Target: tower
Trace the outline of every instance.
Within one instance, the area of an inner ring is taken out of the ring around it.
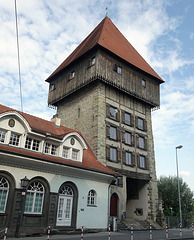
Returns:
[[[151,110],[160,106],[160,84],[164,82],[160,77],[139,54],[120,32],[109,18],[105,17],[93,31],[88,36],[46,80],[50,85],[49,89],[48,104],[57,107],[57,113],[61,120],[63,125],[76,129],[82,132],[85,138],[89,143],[97,157],[99,161],[123,175],[123,187],[111,187],[110,215],[121,218],[125,212],[128,219],[144,220],[147,219],[156,220],[158,201],[157,183],[155,167],[154,144],[152,131]]]

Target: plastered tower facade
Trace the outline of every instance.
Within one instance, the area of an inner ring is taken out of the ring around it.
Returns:
[[[158,205],[158,197],[154,150],[154,145],[152,129],[151,110],[159,106],[160,102],[160,95],[159,86],[163,81],[136,51],[117,29],[110,19],[106,17],[78,47],[51,75],[47,80],[50,84],[48,101],[49,105],[57,106],[57,113],[61,120],[63,125],[76,129],[82,132],[97,157],[97,159],[123,176],[123,182],[122,186],[112,186],[110,192],[110,216],[126,217],[127,219],[146,220],[156,220]]]

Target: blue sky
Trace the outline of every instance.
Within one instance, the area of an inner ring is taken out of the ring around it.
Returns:
[[[21,70],[23,101],[24,111],[49,120],[56,111],[47,107],[48,84],[44,81],[56,68],[94,28],[105,16],[107,6],[109,16],[114,23],[128,40],[145,59],[165,81],[161,86],[161,105],[159,110],[153,111],[152,115],[155,146],[157,176],[164,175],[176,175],[175,147],[181,144],[183,148],[178,150],[179,166],[179,173],[194,192],[194,143],[193,139],[194,133],[194,30],[193,26],[194,20],[194,0],[111,0],[107,1],[103,0],[54,0],[17,0],[19,31]],[[0,94],[1,104],[20,110],[19,84],[18,75],[14,5],[14,0],[0,0]]]

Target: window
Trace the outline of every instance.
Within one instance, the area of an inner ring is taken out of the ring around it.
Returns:
[[[94,65],[95,63],[95,57],[93,57],[91,61],[91,65]]]
[[[67,196],[73,196],[74,195],[73,192],[72,188],[68,186],[62,186],[61,188],[60,186],[59,193],[60,194]]]
[[[111,161],[115,161],[116,163],[117,159],[117,149],[113,147],[110,147],[110,159]]]
[[[110,126],[110,137],[111,139],[115,139],[116,141],[117,138],[116,133],[116,129],[117,131],[116,127]]]
[[[69,148],[65,147],[63,147],[62,157],[66,158],[67,160],[69,157]]]
[[[56,155],[57,151],[57,146],[49,143],[46,143],[45,146],[45,153],[51,154],[52,155]]]
[[[131,145],[131,133],[127,132],[125,132],[125,143]]]
[[[0,176],[0,214],[1,212],[5,212],[5,211],[7,200],[9,189],[9,184],[8,182],[4,177]]]
[[[140,155],[140,168],[141,168],[145,169],[146,167],[146,160],[145,156]]]
[[[38,140],[37,140],[27,137],[26,140],[25,144],[25,148],[30,149],[35,151],[39,151],[39,145],[40,141]]]
[[[9,144],[17,146],[19,145],[19,141],[20,135],[17,134],[12,132],[10,138]]]
[[[130,125],[131,123],[131,119],[130,114],[125,112],[125,121],[124,119],[125,124]]]
[[[138,128],[142,130],[144,130],[144,124],[142,123],[144,123],[143,119],[139,118],[138,119]]]
[[[75,76],[75,71],[72,71],[72,72],[68,74],[68,80],[70,80],[74,78]]]
[[[118,73],[121,74],[122,74],[122,68],[116,64],[113,65],[113,70]]]
[[[43,204],[44,194],[44,188],[43,184],[38,181],[34,181],[36,182],[31,183],[28,188],[27,191],[26,198],[25,209],[25,213],[33,213],[38,214],[42,213]]]
[[[111,106],[110,107],[110,118],[115,120],[118,118],[116,118],[118,110],[116,110],[118,109]]]
[[[88,194],[87,205],[94,206],[96,205],[96,192],[94,190],[90,190]]]
[[[54,91],[55,89],[55,84],[50,84],[50,91]]]
[[[131,152],[126,152],[126,165],[132,165],[132,156]]]
[[[139,135],[139,148],[140,148],[144,149],[145,147],[145,141],[144,137],[140,137]]]
[[[142,86],[145,87],[146,87],[146,80],[142,79]]]
[[[79,151],[75,149],[72,149],[72,160],[78,160],[78,155]]]
[[[5,137],[6,131],[0,129],[0,142],[4,143],[5,139]]]

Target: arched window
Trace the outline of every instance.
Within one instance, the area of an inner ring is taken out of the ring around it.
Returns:
[[[9,184],[7,180],[2,176],[0,176],[0,212],[5,212],[6,205],[9,191]]]
[[[73,196],[73,192],[72,188],[71,188],[68,186],[62,186],[59,190],[59,194],[62,194],[66,196]]]
[[[88,194],[88,196],[87,205],[94,206],[96,205],[96,198],[97,196],[95,191],[94,190],[90,190]]]
[[[25,209],[25,213],[31,213],[38,214],[42,213],[43,203],[44,195],[45,191],[44,187],[42,183],[38,181],[33,181],[29,186],[27,190],[26,198]]]

